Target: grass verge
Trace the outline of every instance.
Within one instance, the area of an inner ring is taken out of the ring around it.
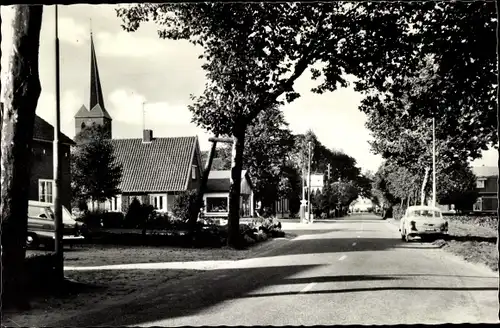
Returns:
[[[498,255],[496,243],[497,233],[493,228],[473,224],[450,220],[449,233],[445,241],[443,249],[461,257],[467,261],[474,263],[484,264],[496,272],[498,271]]]
[[[23,312],[15,310],[9,310],[3,313],[3,321],[6,326],[45,326],[90,310],[98,306],[107,306],[120,301],[123,297],[137,295],[146,290],[164,284],[171,283],[203,273],[205,271],[188,269],[182,270],[164,269],[148,270],[131,269],[127,270],[104,270],[66,271],[64,276],[70,280],[63,288],[59,288],[59,292],[52,292],[38,295],[31,300],[31,309]],[[84,245],[65,250],[65,266],[79,267],[121,264],[170,262],[211,261],[224,261],[239,260],[255,256],[276,247],[280,239],[269,239],[242,250],[236,250],[225,247],[212,249],[206,248],[199,249],[195,248],[132,246],[94,245]],[[43,254],[48,252],[30,250],[27,255]]]

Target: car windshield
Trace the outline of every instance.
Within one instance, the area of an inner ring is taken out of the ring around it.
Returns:
[[[410,216],[419,217],[440,217],[441,215],[441,213],[437,211],[433,210],[414,210],[410,212]]]

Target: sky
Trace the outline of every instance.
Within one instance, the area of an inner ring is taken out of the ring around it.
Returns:
[[[142,25],[138,31],[130,33],[123,30],[114,10],[118,5],[80,5],[59,6],[59,23],[61,86],[61,131],[70,137],[75,136],[74,115],[82,105],[89,107],[90,62],[90,30],[92,29],[100,76],[105,100],[105,107],[113,119],[113,138],[142,138],[142,128],[152,129],[155,137],[166,137],[198,135],[201,149],[208,150],[210,146],[208,139],[211,134],[191,123],[192,116],[187,107],[191,103],[190,94],[201,95],[205,82],[205,74],[201,67],[202,62],[198,57],[202,50],[184,41],[162,40],[157,35],[157,27],[153,24]],[[304,133],[311,128],[322,144],[329,148],[338,149],[355,158],[361,170],[376,171],[382,160],[380,156],[373,154],[368,143],[371,138],[369,130],[365,128],[366,116],[358,109],[362,96],[350,87],[321,95],[309,91],[316,85],[308,71],[296,81],[295,88],[302,96],[293,102],[281,107],[293,133]],[[55,21],[54,6],[44,6],[40,44],[40,78],[42,90],[35,113],[52,124],[55,122]],[[12,15],[11,8],[2,6],[2,81],[7,63],[12,29],[9,22]],[[475,161],[472,165],[497,166],[498,151],[490,150],[483,153],[483,158]],[[146,102],[144,124],[143,122],[142,102]]]

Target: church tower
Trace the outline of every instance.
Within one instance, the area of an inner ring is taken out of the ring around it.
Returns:
[[[91,49],[90,72],[90,97],[89,110],[83,104],[82,106],[75,116],[75,134],[78,135],[82,129],[94,123],[104,126],[110,139],[112,138],[112,118],[105,108],[103,94],[99,74],[96,55],[93,40],[92,31],[90,35]]]

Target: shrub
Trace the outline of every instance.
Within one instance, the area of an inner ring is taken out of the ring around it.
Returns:
[[[154,207],[150,205],[146,204],[141,204],[137,198],[134,198],[131,203],[125,216],[124,227],[129,228],[144,228],[150,216],[154,211]]]
[[[102,224],[104,228],[121,228],[123,227],[124,219],[125,217],[123,213],[119,212],[105,212],[107,213],[102,213],[101,216]]]
[[[102,216],[104,212],[99,210],[94,210],[96,211],[86,211],[81,218],[81,221],[85,224],[87,228],[92,229],[100,228],[102,225],[101,226],[102,220]]]
[[[172,208],[172,212],[175,217],[183,221],[188,221],[191,216],[196,210],[196,204],[197,194],[196,190],[189,190],[183,192],[176,196]]]
[[[404,214],[405,210],[405,208],[398,204],[392,207],[393,211],[393,218],[397,220],[400,220]]]
[[[155,211],[153,211],[150,216],[148,220],[147,225],[149,229],[168,229],[171,225],[171,217],[168,213],[164,213]]]

